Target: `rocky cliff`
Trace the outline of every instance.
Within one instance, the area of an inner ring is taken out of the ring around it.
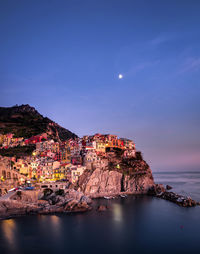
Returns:
[[[130,158],[124,158],[122,154],[111,153],[108,157],[104,159],[104,163],[102,167],[92,168],[94,169],[87,170],[81,175],[77,184],[75,188],[79,190],[92,197],[96,197],[112,195],[118,195],[123,193],[132,194],[143,194],[147,193],[150,188],[155,184],[153,179],[152,172],[147,163],[141,158],[134,157]]]

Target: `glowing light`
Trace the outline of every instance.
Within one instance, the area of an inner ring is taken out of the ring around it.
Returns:
[[[122,79],[123,77],[122,73],[121,75],[120,73],[118,76],[119,79]]]
[[[13,251],[13,249],[16,250],[16,242],[15,235],[16,225],[14,220],[12,219],[8,220],[2,221],[2,229],[4,236],[8,243],[8,245]]]
[[[113,217],[114,221],[118,222],[122,222],[123,218],[122,209],[120,205],[118,204],[113,204]]]

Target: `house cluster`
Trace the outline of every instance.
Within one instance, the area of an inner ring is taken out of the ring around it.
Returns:
[[[36,179],[41,182],[50,181],[67,180],[73,183],[77,181],[79,177],[83,173],[85,169],[90,169],[98,167],[103,166],[104,160],[110,150],[117,149],[124,150],[124,154],[128,156],[134,156],[135,152],[135,144],[130,139],[119,138],[115,135],[108,135],[96,134],[92,136],[84,136],[81,138],[71,139],[64,142],[56,142],[53,140],[48,140],[43,137],[37,139],[36,146],[36,150],[33,151],[32,156],[27,157],[15,160],[13,157],[13,168],[23,174],[27,176],[31,179]],[[36,139],[28,139],[32,142]]]
[[[0,149],[4,148],[5,149],[12,147],[19,146],[17,145],[21,146],[25,145],[24,140],[24,138],[22,137],[15,138],[14,135],[15,134],[10,133],[8,134],[0,134]]]
[[[25,139],[22,137],[14,137],[14,134],[10,133],[6,134],[0,134],[0,149],[6,149],[18,146],[24,146],[32,144],[35,144],[39,142],[43,141],[47,139],[47,135],[45,133],[43,134],[34,136],[30,138]]]

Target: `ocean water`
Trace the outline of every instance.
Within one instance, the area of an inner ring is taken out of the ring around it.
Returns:
[[[0,254],[9,253],[79,253],[124,253],[140,254],[147,253],[188,253],[195,254],[200,253],[200,207],[184,208],[170,202],[156,198],[147,196],[130,196],[127,198],[118,198],[111,200],[99,199],[94,202],[94,208],[91,212],[67,215],[27,216],[1,221],[0,222]],[[199,199],[199,174],[195,173],[185,173],[180,175],[180,173],[155,173],[155,180],[163,183],[172,185],[174,189],[184,194],[190,195],[194,198]],[[108,210],[104,212],[99,212],[95,209],[101,204],[108,205]]]

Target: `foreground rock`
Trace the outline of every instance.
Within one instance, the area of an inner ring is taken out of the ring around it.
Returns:
[[[193,200],[189,197],[187,197],[177,194],[173,192],[170,192],[166,191],[166,190],[162,184],[155,184],[154,186],[149,189],[148,194],[153,196],[167,200],[177,204],[184,207],[192,207],[198,205],[200,204],[194,200]]]
[[[34,214],[47,214],[58,213],[81,212],[85,212],[91,210],[90,202],[91,204],[91,199],[87,197],[82,193],[74,190],[67,190],[66,192],[58,193],[51,192],[42,193],[38,191],[20,191],[13,193],[13,195],[7,199],[0,199],[0,218],[3,219],[7,218],[21,215]]]
[[[102,212],[108,210],[107,206],[103,205],[100,205],[97,209],[97,211]]]

